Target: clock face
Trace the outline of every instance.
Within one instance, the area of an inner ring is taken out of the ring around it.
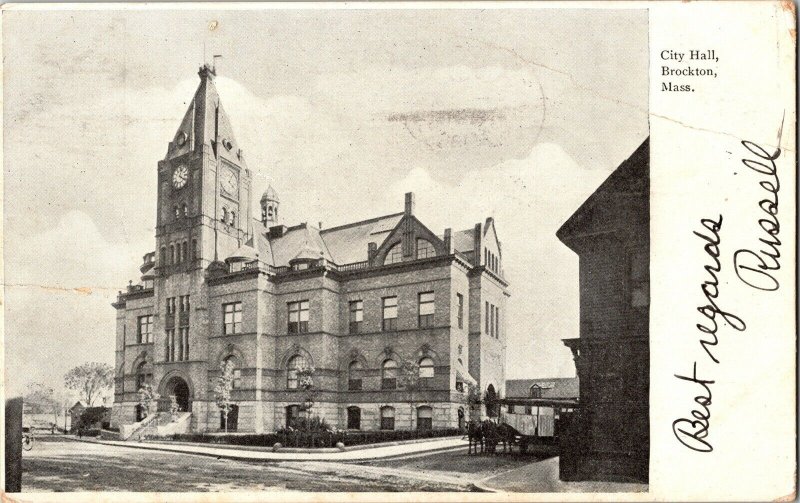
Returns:
[[[233,196],[237,196],[238,192],[238,179],[237,175],[235,171],[229,168],[224,168],[221,179],[221,184],[223,191],[229,195]]]
[[[189,172],[187,166],[181,165],[174,170],[172,180],[173,187],[176,189],[180,189],[184,187],[188,180]]]

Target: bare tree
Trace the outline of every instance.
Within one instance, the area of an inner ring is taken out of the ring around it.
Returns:
[[[225,433],[227,433],[228,429],[228,416],[232,408],[231,391],[233,389],[234,373],[233,375],[234,367],[232,360],[223,360],[220,364],[220,375],[216,377],[214,392],[216,399],[216,403],[223,413]]]
[[[109,364],[94,362],[88,362],[72,369],[64,377],[66,388],[78,392],[80,398],[86,402],[89,407],[93,406],[95,400],[112,387],[114,376],[114,370]]]
[[[420,368],[419,363],[412,361],[404,361],[401,366],[400,373],[400,382],[402,388],[409,392],[409,398],[411,417],[410,415],[411,426],[413,431],[414,417],[414,392],[420,388]]]

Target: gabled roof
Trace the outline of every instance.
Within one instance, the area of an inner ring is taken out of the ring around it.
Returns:
[[[300,252],[305,249],[307,253],[313,252],[315,258],[323,258],[327,260],[333,260],[325,243],[321,237],[318,229],[307,224],[301,224],[296,226],[288,228],[283,236],[269,240],[272,250],[273,265],[278,266],[283,266],[288,265],[291,260],[295,259]]]
[[[575,212],[561,227],[556,233],[557,237],[568,246],[573,246],[569,241],[574,237],[618,230],[630,226],[632,221],[637,218],[650,218],[647,214],[649,197],[649,136],[629,158],[622,163]]]
[[[578,377],[571,377],[569,378],[556,378],[526,379],[506,380],[506,394],[508,398],[517,398],[530,397],[530,388],[535,385],[542,389],[541,398],[554,399],[577,399],[579,396],[579,382]]]
[[[322,230],[319,234],[329,250],[333,262],[340,265],[368,260],[368,244],[373,241],[379,246],[397,225],[404,214],[402,212]]]

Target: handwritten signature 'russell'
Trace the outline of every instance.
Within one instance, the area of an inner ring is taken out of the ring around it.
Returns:
[[[734,269],[738,278],[749,287],[764,291],[776,291],[780,284],[773,274],[780,269],[778,203],[778,193],[780,186],[775,162],[780,155],[780,148],[772,155],[754,142],[743,141],[742,145],[757,159],[742,159],[743,165],[768,178],[759,182],[759,186],[769,194],[757,203],[764,214],[757,222],[767,236],[758,240],[767,247],[758,250],[740,249],[733,254]],[[746,330],[746,324],[739,316],[720,308],[718,300],[720,293],[718,276],[722,269],[720,258],[721,230],[724,216],[716,218],[703,218],[700,222],[705,230],[693,233],[704,241],[704,250],[712,262],[704,266],[708,278],[700,285],[707,304],[696,309],[707,319],[695,326],[701,334],[699,342],[706,356],[715,364],[721,363],[715,354],[718,338],[719,322],[723,323],[740,332]],[[676,379],[697,385],[694,400],[696,406],[690,413],[691,418],[680,418],[673,421],[672,427],[674,436],[683,445],[692,450],[700,452],[710,452],[714,449],[708,438],[710,426],[712,398],[711,386],[716,381],[698,377],[697,364],[695,360],[690,376],[675,374]]]

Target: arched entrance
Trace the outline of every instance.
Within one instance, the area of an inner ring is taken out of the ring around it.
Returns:
[[[163,403],[162,410],[169,411],[171,406],[171,397],[174,396],[179,408],[180,412],[191,412],[191,394],[190,389],[186,381],[182,377],[174,376],[168,380],[164,386],[164,391],[161,403]]]

